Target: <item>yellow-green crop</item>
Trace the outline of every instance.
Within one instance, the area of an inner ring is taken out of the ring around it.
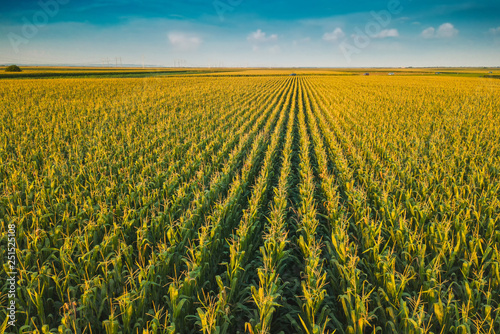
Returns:
[[[500,333],[500,83],[497,79],[433,76],[348,76],[325,70],[315,73],[300,70],[293,78],[280,71],[258,71],[226,74],[144,78],[0,79],[0,262],[2,266],[0,324],[6,333],[348,333]],[[16,228],[16,326],[8,326],[9,285],[4,279],[10,271],[8,259],[9,225]]]

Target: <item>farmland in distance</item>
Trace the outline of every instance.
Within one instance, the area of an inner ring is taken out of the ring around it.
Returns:
[[[21,78],[0,80],[0,263],[5,274],[8,224],[17,226],[17,330],[23,333],[500,333],[500,80],[484,78],[446,75],[367,76],[301,72],[296,76],[262,70],[258,73],[226,73],[134,78]],[[0,329],[7,324],[8,285],[2,280],[0,299]]]

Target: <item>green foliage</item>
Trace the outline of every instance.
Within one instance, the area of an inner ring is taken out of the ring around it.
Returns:
[[[15,65],[10,65],[5,68],[5,72],[22,72],[21,68],[19,66]]]

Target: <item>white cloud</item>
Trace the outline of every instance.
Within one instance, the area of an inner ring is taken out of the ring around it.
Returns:
[[[181,32],[170,32],[168,35],[168,39],[170,43],[175,49],[183,51],[188,51],[195,50],[202,44],[202,39],[196,35],[188,34]]]
[[[492,28],[488,31],[492,34],[495,35],[500,35],[500,27],[496,27],[498,28]]]
[[[429,38],[433,38],[435,33],[435,29],[433,26],[422,31],[421,35],[422,37],[427,39]]]
[[[422,30],[421,36],[428,39],[431,38],[451,38],[457,35],[458,35],[459,31],[455,28],[453,24],[449,23],[445,23],[440,26],[437,30],[433,27],[428,28],[423,31]]]
[[[373,37],[376,38],[382,38],[395,37],[399,37],[399,33],[397,29],[385,29],[387,30],[383,30],[375,36]]]
[[[323,40],[328,41],[337,41],[345,37],[345,34],[341,28],[336,28],[336,29],[329,33],[325,33],[323,36]]]
[[[438,29],[436,34],[438,38],[449,38],[453,37],[457,35],[459,31],[450,23],[443,23]]]
[[[265,42],[270,42],[277,41],[278,39],[278,35],[274,34],[273,34],[269,36],[264,32],[260,29],[256,31],[251,33],[247,38],[248,41],[260,43]]]

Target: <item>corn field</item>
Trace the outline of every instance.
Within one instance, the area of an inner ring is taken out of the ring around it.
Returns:
[[[2,277],[0,296],[0,333],[171,333],[260,333],[331,333],[354,334],[377,333],[500,333],[500,91],[500,81],[493,79],[436,77],[288,76],[244,76],[101,79],[19,79],[0,81],[0,260],[3,278],[6,271],[8,225],[16,226],[17,254],[17,327],[7,326],[8,285]]]

